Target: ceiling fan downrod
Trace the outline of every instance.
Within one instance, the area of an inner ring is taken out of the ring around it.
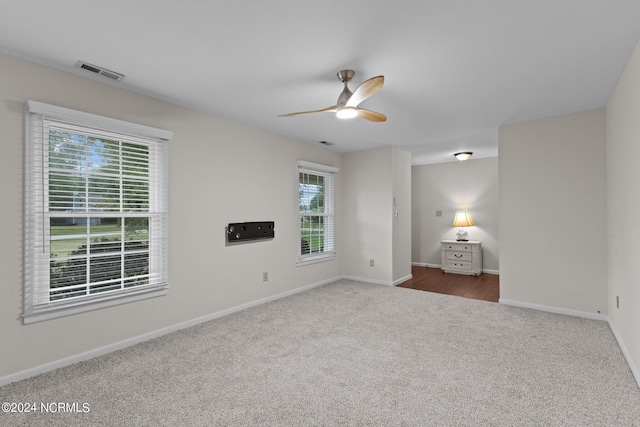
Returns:
[[[348,82],[351,81],[355,74],[354,70],[342,70],[337,73],[337,78],[344,83],[344,88],[337,101],[337,106],[341,106],[345,105],[348,100],[352,95],[352,93],[348,87]]]

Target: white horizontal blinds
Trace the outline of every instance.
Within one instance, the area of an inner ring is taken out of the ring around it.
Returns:
[[[299,184],[299,228],[300,240],[299,261],[302,261],[335,256],[335,173],[337,169],[331,167],[304,162],[299,162],[298,166]]]
[[[24,276],[25,283],[24,294],[25,314],[32,310],[35,301],[42,301],[42,288],[39,284],[48,283],[49,277],[49,253],[48,249],[49,233],[49,228],[46,224],[45,212],[48,205],[48,198],[45,190],[46,182],[45,176],[48,176],[48,152],[42,143],[43,127],[43,117],[39,115],[31,115],[27,114],[25,118],[25,133],[26,137],[25,152],[25,209]]]
[[[121,122],[106,119],[101,126],[99,117],[80,112],[78,122],[74,122],[71,110],[61,109],[62,114],[56,115],[56,107],[35,103],[32,109],[28,103],[27,138],[29,163],[27,182],[32,191],[27,201],[27,245],[33,245],[27,252],[27,267],[25,289],[25,316],[40,310],[58,309],[167,287],[167,143],[161,140],[131,133],[134,124],[118,127]],[[107,130],[109,126],[124,129],[126,133]]]
[[[168,177],[168,143],[157,143],[149,146],[149,153],[154,167],[149,169],[149,191],[152,196],[149,200],[149,234],[152,238],[149,242],[149,281],[153,284],[167,285],[168,281],[169,250],[168,241],[168,188],[169,184]]]

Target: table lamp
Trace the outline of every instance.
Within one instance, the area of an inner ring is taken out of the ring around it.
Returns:
[[[461,241],[468,241],[468,234],[463,227],[475,226],[470,212],[468,211],[456,211],[452,226],[455,227],[460,227],[458,232],[456,234],[456,240]]]

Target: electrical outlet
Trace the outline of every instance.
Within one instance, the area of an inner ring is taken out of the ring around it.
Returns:
[[[266,282],[268,281],[268,272],[263,272],[263,281]]]
[[[370,259],[369,262],[370,267],[374,267],[374,259]]]
[[[437,210],[436,213],[436,217],[442,217],[442,212],[441,210]]]
[[[619,303],[619,296],[616,296],[616,308],[618,309],[620,308]]]

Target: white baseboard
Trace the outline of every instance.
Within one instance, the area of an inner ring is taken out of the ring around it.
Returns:
[[[0,377],[0,387],[14,382],[23,380],[44,373],[119,350],[152,339],[193,326],[243,310],[252,307],[276,300],[339,280],[341,276],[336,277],[267,297],[194,319],[121,341],[81,353],[51,362],[15,373]]]
[[[419,263],[421,262],[412,262],[411,265],[413,266],[422,267],[437,268],[441,268],[441,264]],[[482,272],[484,273],[489,274],[500,275],[499,270],[489,269],[483,269]]]
[[[536,304],[517,301],[500,298],[498,302],[504,305],[534,309],[536,310],[578,317],[595,320],[608,321],[608,316],[598,313],[593,313],[557,307]]]
[[[364,282],[374,284],[390,286],[394,286],[394,282],[390,281],[377,280],[359,277],[357,276],[343,275],[342,278],[347,280],[351,280],[360,282]]]
[[[396,286],[413,278],[412,274],[410,274],[408,275],[403,277],[394,281],[393,281],[392,285],[395,286]]]
[[[608,320],[609,326],[622,352],[639,387],[640,387],[640,371],[636,365],[635,365],[633,360],[625,345],[614,326],[613,326],[609,318]]]
[[[427,263],[411,262],[412,266],[424,267],[435,268],[441,268],[441,264],[433,264]]]
[[[374,284],[389,286],[396,286],[408,280],[412,279],[412,275],[410,274],[394,281],[385,281],[369,279],[356,276],[352,276],[346,275],[342,276],[344,279],[349,280]]]

